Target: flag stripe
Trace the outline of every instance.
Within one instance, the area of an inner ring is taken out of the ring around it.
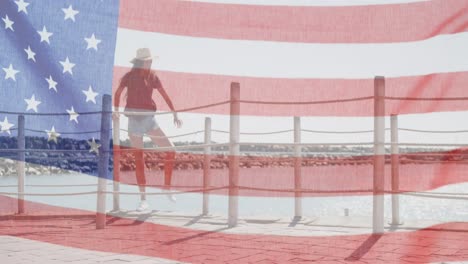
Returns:
[[[89,218],[74,218],[72,222],[69,218],[37,220],[31,215],[21,222],[10,216],[5,218],[5,228],[0,229],[0,235],[7,235],[84,249],[158,257],[193,263],[216,263],[232,261],[236,263],[250,263],[257,260],[260,255],[264,259],[273,258],[277,261],[285,263],[294,258],[299,258],[304,261],[358,259],[375,263],[380,263],[378,259],[382,260],[381,246],[398,244],[398,248],[391,254],[386,254],[382,263],[397,262],[408,258],[414,262],[423,263],[442,261],[455,261],[466,260],[467,242],[464,238],[468,223],[446,223],[408,232],[393,232],[384,234],[369,244],[369,235],[293,236],[262,234],[237,234],[190,229],[116,217],[108,217],[108,228],[97,231]],[[52,206],[33,202],[26,202],[26,207],[41,211],[60,213],[64,210],[68,213],[72,212],[76,215],[90,213],[86,211]],[[2,214],[14,212],[17,199],[0,196]],[[440,250],[446,248],[452,249],[451,253],[445,254]],[[361,247],[366,247],[365,252],[355,252]],[[330,254],[330,247],[333,247],[333,254]],[[424,243],[424,247],[418,246]]]
[[[183,73],[158,70],[157,73],[162,83],[174,104],[176,109],[182,109],[212,104],[229,100],[229,88],[231,82],[239,82],[241,99],[246,100],[274,102],[298,102],[290,105],[281,105],[246,103],[241,103],[241,115],[269,116],[374,116],[373,108],[368,106],[373,104],[373,99],[361,101],[320,104],[300,104],[300,102],[332,100],[374,96],[374,81],[372,77],[365,79],[297,79],[275,78],[258,78],[254,77]],[[465,87],[468,82],[468,72],[434,74],[425,76],[386,78],[386,95],[396,97],[412,97],[433,98],[464,97],[468,95]],[[468,105],[465,100],[453,101],[416,101],[386,100],[386,115],[397,114],[420,113],[443,111],[455,111],[468,110]],[[189,111],[191,112],[229,115],[229,104]],[[118,87],[119,79],[131,68],[121,67],[114,67],[114,90]],[[170,110],[160,95],[155,91],[153,97],[161,111]]]
[[[448,34],[466,31],[468,23],[467,7],[464,1],[454,0],[438,0],[405,4],[372,5],[368,6],[322,7],[312,6],[306,7],[300,6],[268,6],[221,4],[185,1],[159,0],[152,1],[138,0],[122,0],[120,4],[119,26],[124,28],[188,36],[233,39],[266,40],[298,42],[337,43],[370,43],[399,42],[420,40],[429,38],[439,34]]]
[[[280,6],[344,6],[352,6],[375,5],[400,4],[419,2],[429,1],[431,0],[185,0],[183,1],[200,2],[207,3],[230,4],[255,5]]]
[[[117,38],[115,65],[127,67],[131,66],[130,60],[134,58],[136,49],[143,47],[151,47],[153,53],[159,57],[154,63],[154,68],[167,71],[242,76],[257,77],[290,78],[317,78],[326,79],[333,78],[356,79],[369,78],[375,75],[390,77],[412,76],[443,72],[468,71],[468,63],[464,56],[468,40],[468,33],[463,33],[451,35],[443,35],[422,41],[403,43],[362,44],[342,44],[292,43],[215,39],[172,35],[131,30],[119,28]]]
[[[304,158],[301,168],[303,197],[329,196],[367,195],[372,194],[373,184],[373,156],[363,156],[345,158],[335,157],[311,158]],[[250,156],[241,156],[241,166],[239,174],[240,196],[263,196],[289,197],[294,196],[294,158],[289,158]],[[448,154],[437,158],[445,161],[439,162],[430,161],[434,158],[431,154],[445,154],[443,153],[425,153],[421,156],[412,158],[402,157],[399,176],[401,192],[412,192],[427,191],[450,184],[468,182],[468,176],[463,173],[468,167],[468,161],[453,161],[453,155]],[[179,153],[175,159],[176,166],[180,164],[185,164],[186,170],[174,170],[171,188],[177,190],[198,190],[203,193],[203,154],[187,153]],[[212,194],[229,195],[229,183],[228,156],[216,155],[211,155],[213,169],[211,169],[210,188],[227,187],[208,192]],[[155,169],[151,171],[146,171],[146,185],[163,186],[164,180],[164,171],[156,169],[163,163],[164,156],[148,155],[145,160],[147,167]],[[135,172],[127,170],[135,167],[135,161],[132,155],[122,156],[123,164],[119,181],[126,184],[136,184]],[[385,169],[386,180],[385,190],[391,193],[391,166],[388,162]],[[190,158],[190,162],[182,161]]]

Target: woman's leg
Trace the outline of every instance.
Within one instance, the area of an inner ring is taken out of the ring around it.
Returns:
[[[165,177],[164,181],[164,185],[163,189],[169,189],[171,185],[172,175],[173,170],[175,162],[175,151],[171,150],[172,151],[166,151],[165,154],[164,173]],[[148,133],[153,143],[157,145],[159,147],[170,147],[174,146],[172,144],[164,133],[160,128],[148,132]]]
[[[139,187],[140,192],[141,200],[146,200],[145,188],[146,182],[144,169],[145,169],[144,153],[142,149],[144,145],[143,144],[143,136],[130,134],[129,136],[132,148],[135,149],[134,154],[135,156],[136,174],[137,183]]]

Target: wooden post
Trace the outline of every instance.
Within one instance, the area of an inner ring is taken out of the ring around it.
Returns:
[[[18,156],[17,165],[18,187],[17,185],[18,191],[18,214],[22,214],[25,213],[24,199],[25,181],[25,119],[24,115],[18,115],[18,125],[17,144],[17,148],[19,149]]]
[[[113,192],[114,190],[113,197],[113,211],[120,211],[120,197],[119,193],[120,189],[120,155],[121,157],[120,148],[120,118],[116,116],[113,120],[113,150],[114,148],[113,157]]]
[[[203,175],[203,201],[202,214],[206,216],[209,212],[209,192],[205,190],[210,187],[210,174],[211,152],[211,147],[207,146],[208,147],[204,147],[204,152]],[[211,120],[210,116],[205,118],[204,143],[207,144],[211,144]]]
[[[398,136],[398,115],[391,115],[391,144],[392,142],[391,149],[391,169],[392,183],[391,181],[392,189],[392,220],[391,225],[401,225],[400,219],[399,206],[399,193],[398,195],[399,187],[399,150],[398,141],[399,143]]]
[[[385,79],[381,76],[376,76],[374,80],[374,154],[373,177],[373,233],[379,234],[384,232],[384,181],[385,159],[385,144],[384,146],[385,138]]]
[[[101,229],[105,228],[106,222],[106,192],[109,164],[109,153],[111,121],[111,116],[112,106],[111,95],[105,94],[102,100],[102,110],[103,112],[101,116],[101,129],[99,154],[98,175],[98,183],[97,204],[96,227],[97,229]]]
[[[302,192],[300,191],[302,188],[301,180],[302,154],[301,155],[302,147],[297,145],[294,148],[294,155],[295,159],[294,168],[294,172],[295,196],[295,219],[300,219],[302,216]],[[294,143],[301,143],[301,121],[300,117],[294,117]]]
[[[240,101],[240,84],[232,81],[230,91],[230,139],[229,174],[229,195],[228,218],[228,227],[236,227],[238,220],[238,198],[239,166],[239,162],[240,148],[239,144],[240,132]]]

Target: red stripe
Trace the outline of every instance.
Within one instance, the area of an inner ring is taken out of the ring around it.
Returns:
[[[325,158],[303,159],[302,174],[302,180],[303,196],[335,196],[358,195],[372,195],[373,181],[373,156],[361,156],[355,159],[343,158]],[[294,160],[275,157],[271,158],[259,157],[241,157],[241,166],[239,174],[240,196],[283,197],[294,197]],[[468,182],[468,175],[464,172],[468,170],[468,161],[451,161],[454,156],[449,153],[445,156],[436,156],[442,162],[427,162],[433,157],[429,152],[422,156],[416,153],[410,159],[406,156],[401,157],[400,172],[400,192],[426,191],[450,184]],[[180,164],[188,164],[185,169],[174,169],[172,181],[172,190],[196,190],[201,193],[203,188],[203,155],[197,154],[178,153],[175,158],[176,167]],[[229,183],[228,156],[212,155],[212,165],[209,188],[227,187],[222,189],[218,189],[208,192],[212,194],[229,195]],[[153,153],[145,157],[147,167],[155,169],[145,171],[147,185],[159,187],[163,186],[164,180],[164,170],[156,168],[164,164],[164,154],[157,155]],[[119,182],[127,184],[136,184],[134,155],[128,154],[123,155]],[[391,192],[391,171],[390,158],[388,158],[385,170],[385,190]],[[200,160],[198,161],[185,162],[181,160]],[[266,166],[260,164],[271,164]]]
[[[229,100],[230,82],[240,82],[241,100],[297,102],[330,100],[372,96],[374,92],[374,79],[296,79],[248,77],[157,71],[162,83],[175,105],[176,109],[182,109],[211,104]],[[386,78],[386,95],[397,97],[416,97],[433,98],[464,97],[468,96],[466,85],[468,81],[468,72],[459,72],[455,73],[442,73],[423,76],[391,78]],[[309,105],[294,104],[288,105],[255,104],[241,103],[241,115],[278,116],[373,116],[373,100]],[[442,111],[455,111],[468,110],[468,104],[464,101],[414,101],[386,100],[386,115],[395,114],[422,113]],[[191,111],[196,113],[229,114],[229,104]],[[114,67],[114,93],[120,79],[129,68]],[[169,110],[161,96],[155,92],[154,97],[158,105],[158,110]]]
[[[73,210],[30,202],[25,202],[30,217],[14,216],[17,199],[0,196],[0,234],[18,237],[82,249],[157,257],[192,263],[309,263],[316,260],[322,263],[340,263],[346,261],[357,261],[357,263],[423,263],[449,261],[468,261],[468,243],[467,239],[468,223],[448,223],[410,232],[397,232],[378,235],[307,236],[307,227],[301,227],[304,231],[304,236],[292,236],[260,234],[231,234],[214,231],[199,231],[186,228],[174,227],[115,217],[107,217],[107,228],[102,230],[95,230],[94,218],[66,217],[72,210],[75,215],[90,213],[82,210]],[[58,215],[65,213],[65,217],[34,217],[36,211]]]
[[[441,34],[449,34],[467,31],[468,25],[467,1],[453,0],[438,0],[404,4],[395,4],[360,6],[331,7],[265,6],[203,3],[187,1],[159,0],[121,0],[119,23],[120,27],[144,31],[158,32],[178,35],[230,39],[263,40],[297,42],[332,43],[369,43],[402,42],[422,40]]]

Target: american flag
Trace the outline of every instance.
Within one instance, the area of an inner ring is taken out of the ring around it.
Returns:
[[[468,110],[466,86],[468,82],[466,52],[468,21],[468,2],[464,0],[329,0],[205,0],[187,1],[165,0],[40,0],[3,0],[0,4],[0,37],[0,114],[1,136],[16,136],[17,113],[68,113],[60,116],[26,115],[26,128],[53,141],[57,136],[98,141],[101,116],[78,114],[102,110],[102,95],[115,93],[121,79],[132,67],[131,60],[139,48],[149,48],[157,57],[152,66],[178,110],[228,101],[231,82],[239,82],[241,89],[241,116],[248,118],[324,117],[349,119],[373,117],[374,76],[385,76],[385,116],[464,111]],[[0,233],[80,248],[141,255],[194,263],[248,263],[329,262],[364,261],[376,263],[467,261],[468,245],[461,237],[468,232],[467,219],[458,222],[444,221],[436,225],[427,224],[423,229],[376,236],[371,234],[347,235],[325,234],[311,236],[306,232],[296,235],[262,233],[262,229],[251,234],[203,231],[140,220],[138,225],[122,216],[118,225],[99,232],[83,226],[88,236],[80,236],[72,227],[68,234],[58,234],[33,222],[29,227],[14,221]],[[302,167],[302,188],[312,190],[302,196],[332,196],[327,202],[331,208],[335,199],[347,199],[352,193],[372,198],[373,171],[370,164],[354,161],[345,166],[338,165],[342,159],[319,158],[320,165]],[[293,198],[294,178],[290,164],[284,167],[240,169],[240,197]],[[462,186],[467,180],[464,164],[425,163],[411,164],[401,170],[401,184],[405,191],[424,192],[452,184]],[[190,111],[181,117],[186,125],[193,119],[200,123],[206,115],[229,118],[229,103]],[[33,197],[28,199],[29,207],[41,212],[83,212],[65,200],[48,203]],[[202,176],[199,172],[174,174],[173,189],[184,190],[185,186],[202,187]],[[228,170],[218,170],[211,184],[216,188],[228,183]],[[4,195],[0,213],[9,212],[15,205],[15,199]],[[162,98],[156,92],[152,95],[161,113],[170,110]],[[135,184],[134,173],[121,173],[121,185]],[[160,184],[162,179],[158,172],[147,179],[150,184]],[[463,147],[439,153],[443,156],[464,152]],[[391,190],[389,166],[386,170],[385,190]],[[228,196],[227,188],[210,193]],[[250,161],[263,163],[265,158],[253,156]],[[313,101],[331,101],[324,104],[306,103]],[[280,158],[274,157],[267,162],[282,162]],[[69,222],[56,222],[58,226],[68,226]],[[15,232],[11,227],[29,231]],[[34,231],[46,231],[46,236]]]
[[[3,23],[1,53],[2,82],[1,87],[1,109],[6,112],[43,113],[64,113],[68,115],[60,116],[27,116],[26,120],[27,128],[39,131],[34,135],[47,136],[47,131],[55,131],[60,134],[69,132],[100,131],[100,115],[80,116],[80,112],[102,111],[102,95],[111,93],[115,41],[117,29],[118,4],[111,1],[42,1],[38,2],[16,1],[2,1],[0,10]],[[9,133],[9,128],[17,128],[16,116],[2,113],[2,134]],[[86,138],[93,137],[98,138],[99,133],[86,134]]]

